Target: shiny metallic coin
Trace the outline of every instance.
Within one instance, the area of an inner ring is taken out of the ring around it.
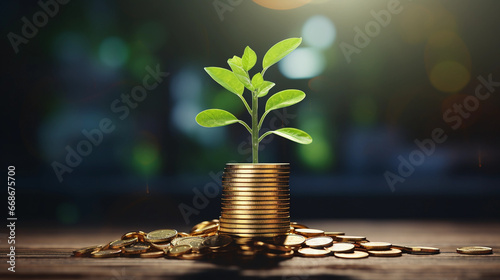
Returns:
[[[323,230],[307,228],[295,228],[295,233],[308,237],[322,236],[324,235],[324,231]]]
[[[360,244],[362,247],[368,250],[390,250],[392,246],[392,244],[387,242],[364,242]]]
[[[275,174],[279,176],[289,176],[290,172],[289,170],[285,169],[227,169],[227,167],[224,171],[224,176],[232,176],[230,175],[234,173],[241,174]]]
[[[248,201],[242,200],[228,200],[222,199],[222,206],[229,205],[227,206],[238,205],[250,205],[250,206],[254,205],[258,206],[259,205],[277,205],[275,204],[284,205],[290,205],[290,201],[289,199],[285,199],[279,200],[280,199],[270,200],[252,200],[254,201],[246,200]]]
[[[178,236],[181,237],[186,237],[190,236],[188,233],[184,232],[178,232]]]
[[[274,240],[275,244],[280,245],[292,247],[297,247],[302,245],[307,240],[304,236],[296,234],[287,234],[287,235],[274,238]]]
[[[247,169],[245,168],[253,169],[262,168],[269,169],[290,168],[290,164],[288,163],[227,163],[225,168],[235,168],[240,169],[238,168]]]
[[[342,253],[353,252],[355,248],[355,245],[350,243],[335,243],[328,247],[326,249],[333,253]]]
[[[493,249],[489,247],[479,246],[469,246],[465,247],[461,247],[456,249],[457,253],[463,254],[474,255],[482,255],[491,254],[493,253]]]
[[[326,257],[331,252],[325,249],[307,248],[301,248],[297,250],[298,255],[305,257]]]
[[[357,259],[366,258],[370,255],[366,252],[359,251],[355,251],[351,253],[334,253],[334,256],[338,258],[353,259]]]
[[[193,245],[190,243],[199,244],[200,244],[206,239],[202,237],[190,236],[188,237],[184,237],[178,238],[178,240],[172,241],[174,245]]]
[[[204,240],[203,245],[208,247],[211,249],[220,249],[228,246],[233,242],[233,238],[231,236],[227,235],[219,234],[221,235],[217,235],[209,237],[208,237]]]
[[[260,205],[256,206],[236,205],[232,205],[230,206],[223,206],[221,207],[222,211],[230,213],[239,214],[253,214],[262,213],[260,214],[266,213],[262,211],[271,211],[268,213],[283,212],[289,211],[290,208],[289,205],[282,206],[280,205]]]
[[[269,251],[282,252],[289,252],[293,249],[292,248],[287,246],[281,245],[277,245],[265,242],[259,241],[255,241],[254,244],[255,247],[261,247]]]
[[[144,242],[145,240],[146,233],[143,231],[133,231],[125,234],[120,238],[123,240],[130,239],[136,237],[137,237],[139,242]]]
[[[73,250],[73,256],[78,257],[89,256],[93,253],[100,251],[103,247],[102,245],[93,245],[95,246],[91,246],[75,250],[74,252]]]
[[[323,233],[326,235],[324,236],[329,236],[335,238],[337,236],[341,235],[345,235],[345,233],[343,232],[332,232],[331,231]]]
[[[201,227],[191,232],[191,234],[195,235],[199,235],[217,231],[219,227],[219,224],[217,223],[213,223],[206,226],[202,227]]]
[[[198,253],[186,253],[188,254],[183,254],[178,257],[179,259],[190,260],[200,260],[205,258],[206,256],[206,254]]]
[[[241,234],[239,233],[245,234],[266,233],[288,233],[288,228],[257,228],[253,229],[243,228],[222,228],[221,226],[220,232],[223,233],[236,233]]]
[[[360,236],[354,236],[342,235],[338,235],[340,236],[336,236],[336,240],[342,242],[355,242],[366,241],[366,237]]]
[[[107,250],[103,250],[92,253],[91,256],[97,258],[105,258],[116,257],[120,256],[121,252],[121,249],[105,249]]]
[[[217,223],[209,221],[204,221],[202,222],[201,222],[192,227],[190,231],[192,234],[192,232],[201,228],[206,227]]]
[[[278,236],[286,235],[286,233],[282,233],[281,232],[277,233],[226,233],[229,235],[236,238],[259,238],[257,239],[264,238],[274,238]]]
[[[267,258],[276,259],[288,259],[293,258],[294,254],[294,250],[291,250],[287,252],[273,253],[275,252],[266,252],[265,255]]]
[[[164,256],[164,252],[162,249],[161,251],[157,251],[142,253],[139,256],[142,258],[157,258],[162,257]]]
[[[151,247],[157,250],[162,250],[162,251],[166,249],[168,249],[173,245],[170,243],[150,243]]]
[[[223,182],[222,186],[223,186],[224,191],[226,188],[245,187],[249,188],[262,187],[266,187],[289,188],[289,183],[287,182],[266,183],[250,183],[230,182]]]
[[[223,212],[222,214],[221,212],[221,219],[251,219],[259,220],[266,219],[279,219],[290,218],[289,213],[290,212],[273,212],[265,214],[253,213],[247,214],[249,213],[241,214],[227,213]]]
[[[422,246],[409,246],[410,250],[403,250],[407,253],[412,254],[422,255],[437,254],[441,253],[439,248]]]
[[[160,229],[153,231],[149,232],[146,236],[146,240],[149,242],[158,242],[156,243],[163,242],[168,242],[177,236],[178,232],[176,230],[170,229]]]
[[[138,238],[136,237],[132,238],[123,240],[121,239],[113,241],[109,244],[109,248],[114,249],[116,249],[128,246],[138,242]]]
[[[246,173],[229,172],[223,174],[222,178],[274,178],[285,179],[290,178],[288,177],[290,176],[277,173],[256,173],[258,174]]]
[[[333,239],[332,237],[324,236],[318,236],[316,237],[312,237],[308,238],[305,242],[305,245],[314,248],[321,248],[328,247],[332,245],[334,240]]]
[[[236,190],[227,189],[223,191],[222,198],[229,198],[240,197],[243,199],[256,199],[265,198],[269,199],[282,198],[290,198],[290,193],[288,188],[280,191],[276,191],[275,189],[271,190],[267,188],[262,188],[265,190],[255,190],[246,188],[244,189],[240,188]]]
[[[402,251],[398,249],[391,249],[387,250],[368,250],[368,252],[371,256],[384,257],[395,257],[400,256],[402,255]]]
[[[398,245],[393,244],[391,247],[391,248],[398,249],[404,252],[406,252],[411,251],[411,247],[410,246]]]
[[[145,253],[150,249],[151,245],[147,243],[136,243],[131,246],[122,248],[122,253],[128,255],[133,255]]]
[[[230,224],[284,224],[289,222],[289,218],[277,219],[231,219],[221,218],[221,223]]]
[[[191,245],[175,245],[168,250],[168,255],[172,257],[176,257],[181,255],[184,254],[189,253],[193,250],[192,249]]]
[[[222,230],[227,229],[261,229],[280,228],[278,229],[287,228],[288,223],[276,224],[277,223],[267,224],[235,224],[225,223],[221,223],[221,228]]]

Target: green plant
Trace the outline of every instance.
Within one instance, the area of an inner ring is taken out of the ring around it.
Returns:
[[[237,119],[234,115],[227,111],[219,109],[209,109],[201,112],[196,116],[196,120],[199,125],[206,127],[218,127],[236,123],[240,123],[248,130],[252,137],[252,155],[253,163],[258,163],[258,152],[259,142],[272,133],[301,144],[310,144],[312,141],[312,137],[302,130],[288,127],[266,132],[259,137],[259,132],[262,126],[263,121],[270,111],[290,106],[302,101],[305,97],[305,93],[299,90],[293,89],[284,90],[274,94],[266,101],[265,111],[259,121],[258,110],[258,99],[267,95],[270,89],[274,87],[275,83],[264,80],[264,75],[268,68],[276,63],[293,51],[301,44],[302,38],[290,38],[279,42],[270,48],[264,56],[262,63],[262,71],[257,73],[250,79],[248,71],[252,69],[257,60],[257,55],[250,47],[246,47],[242,57],[234,56],[227,61],[232,71],[224,68],[216,67],[207,67],[203,69],[218,83],[226,89],[238,96],[244,104],[251,117],[252,125],[251,127],[241,120]],[[245,88],[251,92],[251,108],[243,95],[243,94]]]

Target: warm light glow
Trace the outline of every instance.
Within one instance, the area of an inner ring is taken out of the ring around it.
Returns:
[[[305,5],[311,2],[311,0],[253,0],[254,2],[263,7],[276,10],[285,10],[294,9]]]

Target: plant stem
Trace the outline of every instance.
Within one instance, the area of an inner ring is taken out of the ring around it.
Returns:
[[[253,163],[258,163],[258,155],[259,141],[258,112],[258,98],[256,92],[252,92],[252,155]]]

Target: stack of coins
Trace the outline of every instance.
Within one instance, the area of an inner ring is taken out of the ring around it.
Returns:
[[[270,238],[281,235],[287,234],[290,230],[290,202],[289,181],[290,167],[288,163],[269,164],[227,164],[224,171],[222,179],[223,192],[222,197],[222,204],[220,220],[220,233],[242,238]]]

